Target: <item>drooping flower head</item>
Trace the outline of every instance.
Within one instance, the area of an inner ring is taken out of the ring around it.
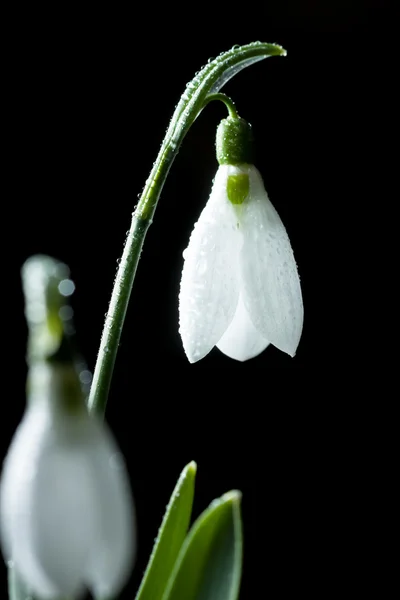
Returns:
[[[252,163],[252,136],[250,126],[242,119],[229,117],[221,122],[217,132],[217,157],[220,164],[213,185],[210,197],[195,226],[185,251],[179,299],[180,332],[185,352],[190,362],[195,362],[203,358],[216,346],[226,355],[241,362],[258,355],[270,344],[292,356],[296,353],[303,326],[303,303],[298,273],[289,238],[280,217],[267,196],[260,173]]]

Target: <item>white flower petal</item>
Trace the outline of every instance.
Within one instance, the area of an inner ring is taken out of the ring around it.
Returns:
[[[85,453],[90,441],[82,431],[82,437],[78,436],[72,449],[69,444],[65,447],[59,447],[57,441],[43,455],[37,475],[35,501],[32,511],[36,524],[33,545],[36,556],[48,575],[63,595],[72,596],[84,589],[83,567],[87,560],[95,539],[96,527],[98,521],[97,508],[98,501],[91,471],[91,466]]]
[[[270,344],[255,328],[249,317],[243,301],[242,294],[240,294],[238,303],[235,315],[229,327],[217,345],[220,351],[229,357],[239,361],[245,361],[258,355]]]
[[[288,236],[280,217],[269,200],[265,190],[261,176],[255,167],[250,167],[250,200],[244,203],[241,219],[244,237],[244,242],[241,255],[241,263],[244,299],[245,306],[252,321],[257,330],[276,347],[292,356],[295,354],[301,335],[303,323],[303,305],[300,284],[296,265]]]
[[[53,418],[41,407],[28,409],[17,436],[14,440],[7,459],[7,469],[2,481],[6,515],[10,520],[8,528],[11,550],[11,557],[19,573],[36,594],[44,598],[53,598],[61,595],[78,597],[83,591],[83,580],[82,571],[94,538],[96,521],[96,498],[85,450],[90,441],[86,425],[90,421],[88,415],[78,427],[73,426],[74,438],[72,444],[68,434],[61,440]],[[12,496],[16,501],[15,506],[8,506]]]
[[[120,470],[114,467],[118,451],[111,435],[103,424],[86,414],[58,416],[41,403],[28,408],[12,443],[5,462],[0,489],[2,542],[7,558],[11,559],[23,579],[39,597],[53,599],[60,596],[79,598],[86,585],[92,585],[96,592],[117,593],[125,582],[132,559],[133,523],[128,482],[124,467]]]
[[[227,198],[226,187],[228,174],[235,171],[234,167],[223,165],[218,169],[209,200],[193,230],[188,247],[184,254],[185,259],[182,274],[179,299],[180,331],[184,348],[190,362],[195,362],[207,355],[220,339],[232,320],[236,309],[239,293],[239,254],[243,238],[237,226],[237,218],[232,205]]]
[[[43,434],[48,428],[48,420],[45,414],[28,410],[16,432],[3,465],[0,492],[0,509],[1,543],[5,558],[11,562],[22,578],[29,582],[36,592],[40,592],[43,598],[55,598],[60,592],[49,579],[42,567],[38,562],[33,545],[33,531],[35,523],[32,517],[33,491],[32,482],[35,476],[38,458],[41,454]]]
[[[130,491],[128,477],[123,459],[109,431],[102,431],[96,443],[91,448],[91,457],[96,486],[96,495],[99,506],[99,521],[96,531],[96,539],[92,547],[91,556],[86,572],[85,579],[94,596],[101,598],[117,597],[121,589],[126,582],[133,564],[134,552],[135,527],[132,496]]]

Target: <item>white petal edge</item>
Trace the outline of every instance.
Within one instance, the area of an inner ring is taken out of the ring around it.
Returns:
[[[242,295],[240,294],[238,303],[235,315],[227,330],[217,345],[218,349],[226,355],[231,358],[242,362],[255,357],[265,350],[269,343],[257,330],[254,326],[248,315],[247,311],[245,307]]]
[[[133,565],[135,549],[136,530],[133,500],[129,484],[129,480],[125,464],[111,433],[105,424],[100,424],[103,431],[91,448],[91,458],[96,487],[97,500],[100,504],[99,517],[99,522],[96,529],[97,538],[92,548],[90,560],[86,569],[85,579],[94,596],[100,598],[117,597],[128,578]]]
[[[196,362],[208,354],[221,338],[234,317],[239,295],[239,255],[242,242],[241,233],[238,229],[237,215],[227,197],[226,188],[228,175],[239,171],[234,167],[223,165],[218,169],[209,199],[192,232],[187,249],[184,253],[184,259],[179,298],[179,310],[180,332],[185,352],[190,362]]]
[[[243,287],[244,303],[255,328],[276,347],[294,357],[302,332],[304,311],[300,284],[297,268],[289,238],[280,217],[267,196],[261,176],[257,169],[249,166],[250,186],[249,200],[244,203],[241,218],[244,237],[244,242],[241,254],[241,272]]]

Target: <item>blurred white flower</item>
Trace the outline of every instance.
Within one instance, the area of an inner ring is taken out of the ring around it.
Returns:
[[[260,354],[270,343],[294,357],[301,335],[303,323],[303,302],[297,269],[287,232],[279,216],[268,198],[261,176],[253,165],[245,164],[238,166],[222,164],[217,171],[210,197],[191,235],[188,247],[185,252],[179,299],[180,331],[185,352],[190,362],[195,362],[206,356],[215,345],[226,355],[241,362]]]
[[[90,415],[85,410],[69,413],[47,402],[33,401],[29,405],[12,442],[4,464],[0,488],[0,515],[1,539],[4,555],[13,565],[28,587],[41,598],[79,597],[87,587],[95,597],[115,597],[127,580],[133,563],[135,531],[133,504],[124,463],[107,426]],[[42,365],[34,368],[47,369]]]

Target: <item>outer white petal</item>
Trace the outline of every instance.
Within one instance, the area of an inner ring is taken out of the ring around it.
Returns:
[[[232,205],[227,198],[226,187],[228,174],[238,171],[235,167],[223,165],[217,171],[210,197],[191,235],[188,247],[184,254],[185,258],[180,288],[179,303],[180,332],[185,351],[190,362],[195,362],[207,355],[221,338],[232,320],[236,309],[239,293],[239,254],[242,242],[242,237],[238,227],[236,214]]]
[[[231,358],[241,361],[245,361],[258,355],[269,345],[269,342],[257,331],[249,317],[243,301],[242,293],[240,294],[236,312],[232,322],[223,336],[217,345],[218,349]]]
[[[250,200],[244,203],[241,222],[243,228],[244,240],[241,256],[241,271],[245,306],[256,329],[276,347],[292,356],[295,354],[301,335],[303,323],[303,304],[298,272],[288,236],[280,217],[269,200],[265,190],[261,176],[255,167],[250,167]]]
[[[0,490],[0,509],[1,543],[4,556],[34,589],[38,593],[44,598],[57,597],[59,591],[38,562],[33,545],[34,521],[32,517],[33,491],[33,483],[37,469],[37,463],[42,451],[43,441],[43,434],[49,429],[46,415],[28,410],[16,432],[3,465]]]
[[[83,566],[87,560],[94,539],[96,522],[96,496],[87,456],[86,448],[90,441],[90,432],[87,427],[89,417],[69,431],[67,425],[61,438],[57,426],[47,410],[33,407],[28,409],[7,457],[2,482],[2,521],[9,520],[4,529],[9,555],[22,577],[37,595],[43,598],[53,598],[61,595],[77,597],[83,592]]]
[[[97,501],[99,505],[99,521],[96,528],[96,539],[92,547],[90,560],[86,570],[85,579],[94,596],[101,598],[116,598],[128,578],[133,563],[134,553],[135,527],[132,496],[130,490],[128,477],[123,459],[109,431],[102,431],[97,440],[91,447],[91,457],[96,487]]]
[[[104,425],[84,414],[80,417],[66,415],[60,418],[40,405],[28,409],[13,441],[5,462],[1,483],[1,511],[2,541],[7,559],[11,559],[23,579],[40,598],[53,598],[61,596],[79,598],[87,584],[96,590],[117,593],[125,581],[132,559],[133,520],[130,495],[125,471],[116,469],[117,448]]]

